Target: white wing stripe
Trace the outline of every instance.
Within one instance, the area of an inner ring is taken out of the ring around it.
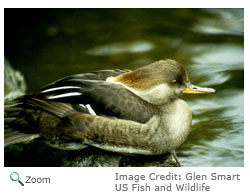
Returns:
[[[90,114],[95,115],[96,115],[95,111],[94,111],[90,105],[91,104],[87,104],[86,106],[88,110],[90,113]]]
[[[53,99],[67,97],[74,96],[78,96],[82,94],[78,92],[73,92],[71,93],[67,93],[53,96],[49,96],[48,99]]]
[[[87,107],[83,104],[80,104],[78,105],[84,108],[85,108]]]
[[[81,87],[73,86],[65,86],[61,87],[58,87],[47,89],[41,92],[45,92],[43,93],[48,92],[59,90],[68,89],[75,88],[73,89],[78,89]]]

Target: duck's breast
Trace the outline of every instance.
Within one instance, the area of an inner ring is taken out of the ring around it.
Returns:
[[[177,99],[172,102],[166,106],[166,111],[163,116],[162,114],[161,120],[163,132],[163,136],[165,139],[165,143],[166,147],[170,150],[174,150],[175,149],[183,143],[187,137],[190,131],[192,119],[192,114],[187,104],[187,103],[180,99]]]

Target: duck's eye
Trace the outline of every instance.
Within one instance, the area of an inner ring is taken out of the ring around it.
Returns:
[[[175,86],[177,84],[177,80],[172,80],[171,83],[172,86]]]

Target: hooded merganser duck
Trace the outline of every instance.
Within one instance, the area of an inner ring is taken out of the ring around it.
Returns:
[[[51,145],[58,148],[71,150],[83,148],[87,146],[92,146],[106,150],[120,153],[129,154],[157,155],[172,151],[182,144],[187,137],[191,126],[192,114],[188,106],[179,96],[183,93],[212,93],[216,91],[211,88],[203,88],[192,85],[183,66],[173,60],[168,59],[155,62],[144,67],[139,68],[133,71],[127,70],[103,70],[90,73],[74,75],[60,79],[42,88],[40,92],[35,94],[25,95],[5,104],[5,146],[37,138],[41,138]]]

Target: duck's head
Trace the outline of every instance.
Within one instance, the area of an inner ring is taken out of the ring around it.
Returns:
[[[204,88],[192,85],[189,79],[186,71],[183,66],[174,60],[167,59],[165,60],[158,61],[146,66],[123,74],[113,78],[109,78],[108,81],[119,83],[123,85],[130,90],[148,102],[155,105],[161,105],[166,103],[171,100],[175,99],[183,93],[201,94],[202,93],[212,93],[216,91],[211,88]]]

